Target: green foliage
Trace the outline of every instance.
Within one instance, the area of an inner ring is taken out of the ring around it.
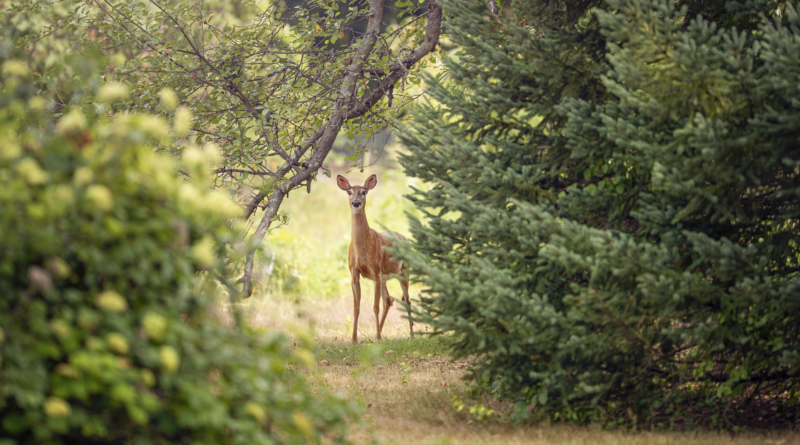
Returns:
[[[458,394],[452,395],[452,404],[454,409],[458,412],[463,412],[465,407],[467,409],[466,413],[468,413],[472,420],[479,422],[486,421],[496,414],[495,409],[487,408],[483,403],[478,403],[467,406]]]
[[[308,193],[340,133],[350,141],[365,140],[387,128],[387,117],[406,118],[397,111],[418,95],[404,84],[419,85],[418,73],[428,65],[427,55],[436,50],[440,35],[441,9],[431,1],[424,16],[413,1],[403,2],[395,17],[398,23],[385,27],[384,12],[389,9],[383,0],[353,3],[312,0],[299,3],[247,1],[238,2],[146,1],[75,1],[43,5],[35,0],[25,0],[11,4],[8,15],[14,19],[23,18],[30,27],[29,17],[39,16],[37,25],[17,43],[30,49],[50,39],[82,52],[99,52],[112,61],[103,74],[102,81],[123,83],[133,90],[131,95],[117,98],[101,106],[83,101],[86,113],[132,111],[161,116],[173,122],[176,139],[157,141],[156,148],[179,157],[187,143],[217,143],[222,155],[213,166],[215,185],[237,185],[238,200],[245,205],[243,216],[247,220],[264,200],[268,200],[262,220],[254,227],[240,282],[244,297],[252,295],[256,251],[273,222],[284,223],[286,219],[278,213],[284,198],[294,189],[305,188]],[[70,104],[68,99],[54,93],[53,101],[63,108]],[[43,74],[36,87],[47,88],[52,82]],[[398,80],[402,87],[393,93]]]
[[[446,32],[463,48],[461,60],[444,59],[454,82],[465,88],[450,90],[431,78],[432,97],[441,105],[420,107],[414,126],[402,136],[411,153],[402,160],[408,174],[434,185],[410,197],[430,220],[425,225],[412,218],[413,245],[398,250],[416,277],[429,286],[415,315],[441,332],[457,333],[454,350],[458,356],[476,355],[472,378],[500,397],[517,402],[518,417],[656,425],[664,423],[732,426],[747,421],[748,412],[776,408],[763,422],[795,421],[800,363],[799,237],[800,155],[800,16],[791,4],[764,2],[670,2],[665,0],[569,4],[529,2],[509,12],[509,19],[488,19],[482,2],[449,1],[442,7],[455,13]]]
[[[408,383],[408,377],[409,375],[412,371],[411,366],[404,362],[400,363],[401,368],[399,372],[401,376],[401,384],[404,388]]]
[[[217,259],[225,245],[242,237],[226,223],[242,212],[225,194],[211,189],[209,167],[219,156],[214,147],[186,147],[181,165],[154,152],[153,145],[172,141],[179,130],[158,116],[118,113],[109,117],[101,106],[127,97],[127,87],[110,83],[98,89],[92,69],[104,67],[103,59],[85,55],[72,57],[70,75],[39,62],[47,53],[19,51],[13,43],[20,38],[14,25],[4,27],[0,53],[0,324],[0,436],[12,443],[118,442],[163,443],[304,443],[335,434],[354,410],[348,403],[324,393],[312,394],[289,362],[314,363],[307,341],[293,351],[286,337],[227,326],[214,314],[227,275]],[[47,96],[53,92],[69,92],[72,106],[65,111]],[[36,80],[54,74],[54,90],[39,93]],[[97,104],[94,115],[81,112],[87,99]],[[178,178],[179,171],[193,177],[191,182]],[[81,82],[80,71],[92,73]]]
[[[27,0],[14,5],[14,11],[35,11],[51,19],[48,25],[40,25],[25,43],[29,44],[55,30],[73,33],[73,44],[82,50],[101,51],[114,61],[105,78],[131,86],[133,94],[113,104],[114,108],[158,114],[172,120],[174,107],[180,105],[192,111],[191,134],[184,135],[197,142],[215,142],[221,147],[222,158],[216,166],[219,184],[237,183],[268,192],[294,173],[294,168],[279,169],[291,156],[297,164],[319,138],[340,99],[342,78],[348,70],[364,68],[351,66],[369,14],[369,2],[268,2],[244,1],[233,4],[217,1],[199,3],[188,1],[141,2],[113,1],[102,5],[89,1],[75,1],[52,12],[36,2]],[[398,61],[423,40],[425,28],[419,16],[411,13],[420,8],[409,0],[399,8],[391,8],[396,24],[383,28],[381,47],[370,52],[365,63],[369,70],[359,81],[356,94],[364,103],[376,89],[376,80],[398,68]],[[362,135],[371,136],[385,129],[387,116],[405,119],[397,111],[412,98],[412,90],[396,89],[394,109],[387,106],[386,100],[368,103],[370,112],[346,119],[341,133],[351,141]],[[429,61],[425,60],[406,68],[409,82],[418,84],[419,70],[425,68]],[[180,143],[162,144],[161,149],[180,156]],[[166,87],[177,94],[165,105],[162,93]]]

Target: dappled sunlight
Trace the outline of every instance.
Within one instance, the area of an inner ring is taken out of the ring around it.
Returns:
[[[366,211],[370,227],[378,231],[392,230],[409,237],[407,212],[419,216],[419,212],[402,195],[410,193],[414,180],[406,177],[393,160],[397,146],[390,144],[371,168],[349,170],[350,161],[331,155],[331,178],[321,174],[314,183],[310,194],[296,190],[281,208],[289,214],[288,224],[270,232],[266,239],[266,246],[259,256],[255,274],[258,279],[253,297],[240,303],[250,323],[255,327],[285,329],[298,324],[311,329],[316,337],[328,341],[342,340],[351,336],[353,323],[353,299],[347,262],[347,252],[350,241],[351,215],[346,194],[335,185],[335,176],[340,174],[350,178],[354,184],[360,184],[371,174],[377,174],[379,184],[370,193]],[[374,283],[364,278],[361,282],[362,297],[359,321],[359,338],[363,341],[372,341],[376,335],[375,317],[372,309],[374,300]],[[401,304],[396,300],[384,325],[383,335],[393,339],[408,335],[408,322]],[[398,281],[394,279],[387,282],[389,294],[397,300],[403,295]],[[411,284],[410,289],[412,305],[417,301],[420,285]],[[419,326],[423,333],[427,327]]]

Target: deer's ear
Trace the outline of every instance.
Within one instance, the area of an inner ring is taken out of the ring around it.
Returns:
[[[348,180],[344,177],[340,175],[337,175],[337,184],[339,188],[345,191],[351,190],[351,186]]]
[[[365,182],[364,188],[367,190],[372,190],[377,184],[377,179],[375,174],[374,174],[367,178]]]

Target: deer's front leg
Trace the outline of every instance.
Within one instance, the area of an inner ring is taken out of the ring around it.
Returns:
[[[351,269],[351,283],[353,291],[354,301],[354,312],[353,327],[352,342],[357,344],[357,339],[358,323],[360,308],[361,293],[360,282],[360,278],[359,274],[356,269]]]
[[[380,302],[383,298],[383,294],[382,292],[384,288],[382,275],[379,273],[375,273],[375,293],[374,306],[373,308],[375,316],[377,333],[376,339],[381,340],[381,335],[382,325],[381,320],[379,316],[380,308]]]

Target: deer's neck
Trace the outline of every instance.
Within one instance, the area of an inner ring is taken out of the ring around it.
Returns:
[[[351,239],[356,247],[364,246],[371,235],[371,230],[368,224],[365,212],[358,213],[353,213],[352,218]]]

